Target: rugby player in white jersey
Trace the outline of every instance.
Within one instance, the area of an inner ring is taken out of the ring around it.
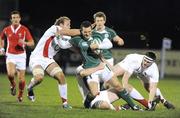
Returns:
[[[156,58],[156,56],[154,52],[146,52],[146,54],[145,55],[137,54],[130,54],[125,57],[125,59],[120,62],[113,67],[113,71],[116,76],[122,76],[122,83],[124,88],[126,88],[132,98],[133,98],[139,102],[142,102],[143,105],[152,110],[154,110],[156,105],[152,101],[156,98],[157,102],[161,101],[166,108],[169,109],[173,109],[175,108],[174,105],[173,105],[164,98],[159,88],[157,88],[157,87],[159,80],[159,72],[156,62],[155,64]],[[149,94],[148,102],[145,102],[143,96],[131,85],[128,82],[129,79],[133,73],[137,75],[137,77],[141,80],[144,87],[147,91]]]
[[[62,70],[58,64],[57,64],[53,58],[53,57],[61,48],[65,49],[71,47],[71,45],[69,44],[63,43],[65,42],[71,38],[72,37],[66,36],[61,36],[57,35],[58,31],[62,29],[62,28],[66,29],[70,29],[70,20],[68,17],[64,16],[57,19],[54,25],[51,26],[44,34],[39,41],[33,52],[31,53],[29,65],[32,70],[33,77],[30,82],[27,88],[28,92],[28,97],[31,101],[35,101],[35,98],[33,90],[34,87],[41,83],[44,77],[44,72],[45,72],[50,76],[54,78],[58,81],[58,88],[61,99],[63,104],[63,108],[67,109],[71,109],[72,107],[68,104],[67,97],[67,84],[65,78],[65,76]]]

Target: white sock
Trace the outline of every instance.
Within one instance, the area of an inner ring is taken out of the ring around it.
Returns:
[[[159,88],[157,88],[156,92],[156,96],[160,96],[160,99],[163,100],[164,103],[166,101],[163,96]]]
[[[60,85],[59,83],[58,87],[61,98],[68,100],[67,99],[67,84]]]
[[[133,99],[140,100],[144,99],[144,98],[134,87],[131,92],[129,94]]]

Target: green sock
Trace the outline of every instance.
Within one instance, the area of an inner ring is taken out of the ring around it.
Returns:
[[[117,94],[119,98],[121,98],[127,102],[131,107],[132,108],[134,108],[135,104],[134,103],[130,97],[127,91],[125,89],[121,91]]]

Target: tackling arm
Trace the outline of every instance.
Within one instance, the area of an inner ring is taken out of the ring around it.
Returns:
[[[152,102],[154,98],[157,88],[157,83],[155,82],[150,82],[149,89],[149,102]]]
[[[62,29],[58,31],[57,34],[60,35],[74,36],[80,35],[80,29]]]
[[[124,88],[128,89],[128,81],[130,77],[132,74],[127,71],[125,71],[125,72],[122,79],[122,83]]]
[[[105,66],[105,64],[104,63],[100,63],[97,67],[88,68],[86,69],[82,69],[80,72],[80,76],[82,76],[82,77],[90,75],[95,72],[104,68]]]

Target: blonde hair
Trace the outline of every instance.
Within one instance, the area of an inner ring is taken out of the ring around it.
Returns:
[[[65,16],[61,16],[63,17],[59,17],[58,20],[57,18],[54,24],[55,25],[65,24],[64,23],[65,20],[69,20],[70,22],[70,18],[69,18]]]

